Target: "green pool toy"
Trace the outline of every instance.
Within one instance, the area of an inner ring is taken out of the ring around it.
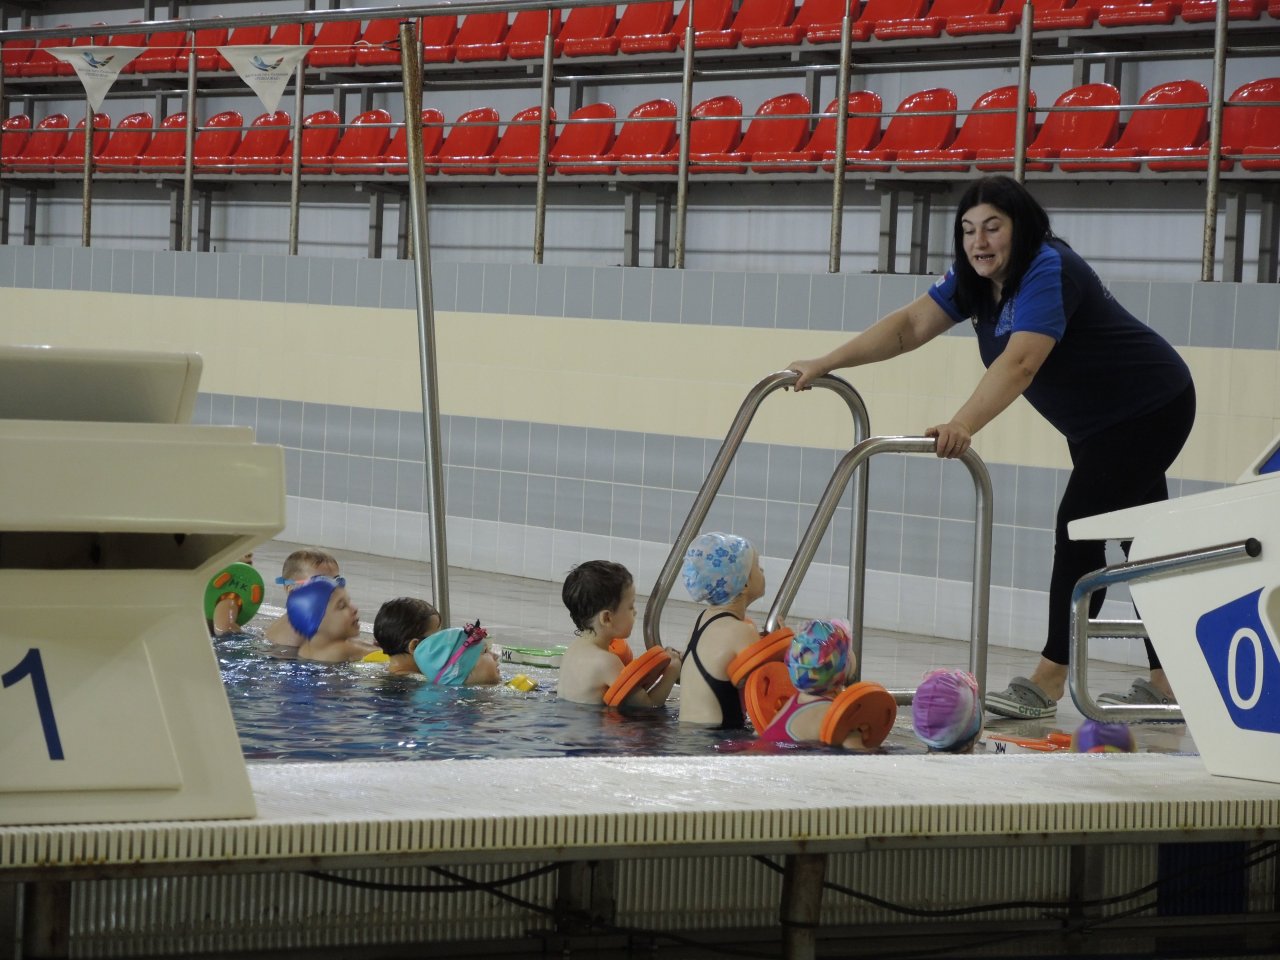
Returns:
[[[249,622],[257,612],[264,598],[264,582],[260,573],[251,565],[235,561],[212,578],[207,587],[204,598],[204,608],[206,619],[212,620],[218,603],[223,599],[232,598],[237,601],[236,623],[242,626]]]
[[[500,651],[500,658],[503,662],[551,668],[559,668],[562,656],[566,650],[566,646],[540,647],[523,647],[502,645]]]

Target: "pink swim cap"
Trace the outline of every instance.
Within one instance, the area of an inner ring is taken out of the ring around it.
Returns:
[[[915,693],[912,703],[913,727],[916,734],[932,751],[953,752],[965,746],[980,732],[982,724],[982,707],[978,700],[977,682],[972,675],[962,670],[944,669],[928,673]]]

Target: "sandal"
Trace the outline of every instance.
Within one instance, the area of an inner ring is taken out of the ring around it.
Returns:
[[[1096,702],[1100,704],[1139,705],[1163,705],[1176,704],[1176,700],[1166,696],[1149,682],[1141,678],[1133,681],[1128,691],[1124,693],[1104,693],[1098,696]]]
[[[997,693],[988,693],[985,699],[985,706],[987,710],[999,716],[1020,719],[1042,719],[1056,716],[1057,702],[1049,698],[1036,684],[1024,677],[1014,677],[1004,691]]]

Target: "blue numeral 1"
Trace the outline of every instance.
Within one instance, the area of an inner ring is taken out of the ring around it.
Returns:
[[[0,676],[3,687],[7,688],[17,683],[25,677],[31,678],[39,715],[50,760],[61,760],[65,759],[57,727],[41,657],[38,649],[32,647],[23,659],[13,668]]]

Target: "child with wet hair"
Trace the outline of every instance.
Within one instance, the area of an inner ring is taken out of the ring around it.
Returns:
[[[691,597],[707,607],[697,618],[685,654],[696,667],[682,678],[680,721],[727,729],[740,729],[746,727],[746,718],[738,688],[729,680],[728,667],[734,657],[760,638],[746,617],[746,607],[765,593],[765,579],[756,549],[744,537],[720,532],[709,532],[701,535],[687,550],[682,570],[683,581]]]
[[[283,586],[287,600],[293,590],[313,577],[320,576],[335,578],[340,576],[339,564],[334,555],[318,547],[304,547],[290,553],[283,562],[281,575],[275,582]],[[264,632],[267,642],[279,647],[300,648],[308,641],[291,624],[286,613],[269,625]]]
[[[298,649],[298,658],[328,662],[347,662],[362,659],[375,649],[361,639],[358,610],[345,588],[345,579],[341,577],[313,576],[290,591],[286,601],[286,615],[290,626],[304,641]]]
[[[968,672],[957,669],[942,669],[929,672],[916,690],[912,703],[913,728],[917,736],[928,748],[929,752],[961,754],[972,753],[982,731],[983,708],[978,696],[978,686],[975,678]]]
[[[813,620],[805,623],[795,632],[786,656],[787,671],[796,692],[777,712],[760,736],[763,740],[785,743],[822,743],[821,731],[832,703],[856,672],[857,658],[853,651],[849,624],[839,620]],[[846,749],[863,750],[865,746],[861,733],[855,729],[838,745]]]
[[[577,565],[569,573],[562,588],[562,598],[575,627],[575,637],[562,656],[557,693],[560,698],[580,703],[604,705],[606,693],[620,675],[625,665],[623,657],[615,651],[617,642],[629,638],[636,619],[634,581],[626,566],[610,561],[594,560]],[[680,674],[681,658],[677,651],[668,650],[672,659],[656,683],[647,690],[639,687],[628,695],[622,707],[658,707],[664,704]]]
[[[443,625],[439,612],[427,601],[410,597],[400,597],[385,602],[380,607],[373,624],[373,639],[388,657],[387,671],[394,674],[415,674],[420,672],[414,658],[414,650],[426,638],[439,631]]]

